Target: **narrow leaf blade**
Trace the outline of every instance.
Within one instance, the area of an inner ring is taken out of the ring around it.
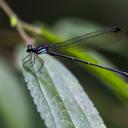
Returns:
[[[29,67],[25,67],[23,64],[23,71],[27,85],[33,98],[34,102],[37,106],[37,108],[41,116],[45,121],[47,127],[52,128],[102,128],[106,128],[106,127],[103,122],[96,109],[79,83],[75,77],[60,63],[58,61],[47,55],[41,55],[42,59],[43,57],[44,63],[41,74],[40,72],[35,72]],[[39,64],[38,65],[39,61],[34,65],[33,69],[36,71]]]

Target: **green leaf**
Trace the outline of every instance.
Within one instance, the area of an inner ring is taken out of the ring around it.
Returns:
[[[23,71],[25,79],[25,80],[35,103],[37,107],[37,109],[41,116],[45,121],[46,126],[49,128],[106,128],[106,127],[103,122],[96,109],[86,94],[78,81],[62,64],[52,57],[48,55],[41,55],[41,59],[42,57],[44,61],[44,64],[42,69],[40,72],[39,67],[41,66],[39,61],[37,60],[33,67],[29,65],[31,65],[31,61],[29,61],[23,64]]]
[[[6,123],[6,128],[32,128],[31,116],[30,109],[26,101],[26,96],[25,98],[24,93],[22,87],[21,88],[20,83],[16,78],[16,76],[12,69],[11,69],[9,64],[2,59],[0,57],[0,111],[2,120]]]
[[[100,25],[95,24],[93,23],[87,22],[80,20],[73,19],[69,19],[67,20],[63,20],[59,22],[58,23],[54,28],[54,32],[61,36],[62,38],[61,38],[52,33],[49,32],[46,28],[42,28],[42,36],[43,34],[45,38],[51,42],[56,43],[54,42],[64,41],[61,39],[64,38],[64,40],[67,36],[69,39],[71,35],[74,36],[79,35],[77,34],[82,33],[91,32],[100,29]],[[121,75],[113,73],[113,72],[97,68],[92,66],[88,66],[85,64],[77,63],[90,73],[94,75],[101,81],[110,88],[113,92],[120,100],[126,104],[128,103],[128,83]],[[79,49],[78,49],[74,47],[69,47],[71,48],[66,47],[65,49],[61,49],[66,53],[64,54],[68,54],[71,56],[77,57],[77,58],[91,62],[103,65],[107,67],[112,67],[114,68],[113,64],[104,57],[91,49],[88,49],[87,51],[86,47],[79,47]]]

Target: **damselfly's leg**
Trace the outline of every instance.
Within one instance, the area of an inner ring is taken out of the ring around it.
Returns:
[[[39,56],[35,54],[36,58],[37,60],[38,58],[38,60],[41,65],[39,65],[39,68],[34,72],[38,72],[38,70],[41,74],[42,73],[43,63],[44,65],[44,60],[39,57]]]
[[[27,63],[31,61],[32,59],[32,53],[29,54],[24,58],[22,60],[23,65],[25,66],[26,64]]]
[[[31,53],[28,55],[23,59],[22,58],[23,65],[31,68],[32,67],[33,67],[36,62],[37,56],[36,57],[34,53]]]
[[[37,57],[38,58],[36,54],[34,54],[33,57],[33,59],[31,63],[33,64],[31,66],[33,67],[35,65],[36,61]]]
[[[39,62],[40,60],[41,65],[39,69],[39,72],[42,73],[43,63],[44,65],[44,60],[39,57],[38,56]]]

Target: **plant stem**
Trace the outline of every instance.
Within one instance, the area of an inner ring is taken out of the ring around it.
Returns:
[[[13,11],[4,0],[0,0],[0,5],[4,12],[10,17],[13,15],[15,15],[16,16],[14,12]]]
[[[15,13],[9,6],[5,1],[6,0],[0,0],[0,6],[7,15],[9,16],[10,20],[12,20],[13,16],[15,18],[16,22],[15,26],[20,35],[27,45],[29,44],[33,45],[35,41],[34,38],[30,37],[25,30],[27,30],[34,33],[39,34],[41,33],[41,29],[39,28],[26,23],[19,19],[19,18]]]

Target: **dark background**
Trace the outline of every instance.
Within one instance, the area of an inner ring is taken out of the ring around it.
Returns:
[[[128,1],[126,0],[7,0],[8,3],[13,9],[20,18],[26,22],[33,23],[38,22],[38,21],[49,26],[52,26],[57,22],[62,19],[69,18],[75,18],[84,20],[88,21],[107,26],[114,25],[118,25],[122,27],[127,31],[128,29]],[[127,107],[122,104],[113,94],[106,86],[102,85],[102,87],[98,85],[102,83],[99,81],[93,76],[87,73],[83,73],[83,69],[81,68],[77,65],[75,67],[70,63],[66,63],[67,67],[68,66],[81,82],[84,86],[84,81],[86,76],[87,84],[85,89],[98,109],[105,122],[105,123],[108,127],[109,128],[128,128],[128,122],[127,124],[128,118],[128,112]],[[8,18],[1,10],[0,12],[0,26],[2,29],[7,28],[5,29],[10,28],[8,20]],[[125,67],[121,65],[123,69],[128,69],[126,65],[127,65],[128,62],[126,57],[119,56],[117,57],[112,57],[117,54],[110,54],[105,55],[108,56],[113,60],[117,62],[121,63],[120,61],[124,60],[125,64]],[[4,128],[6,127],[1,127]],[[4,124],[3,122],[1,121]]]
[[[7,0],[8,2],[11,6],[17,13],[20,17],[26,21],[30,22],[32,21],[36,21],[40,20],[48,24],[52,24],[59,20],[63,18],[70,17],[70,18],[73,17],[91,20],[105,25],[119,25],[127,28],[128,19],[127,15],[128,9],[128,4],[127,0],[95,0],[97,1],[91,0],[53,0],[55,1],[49,0],[21,0]]]

